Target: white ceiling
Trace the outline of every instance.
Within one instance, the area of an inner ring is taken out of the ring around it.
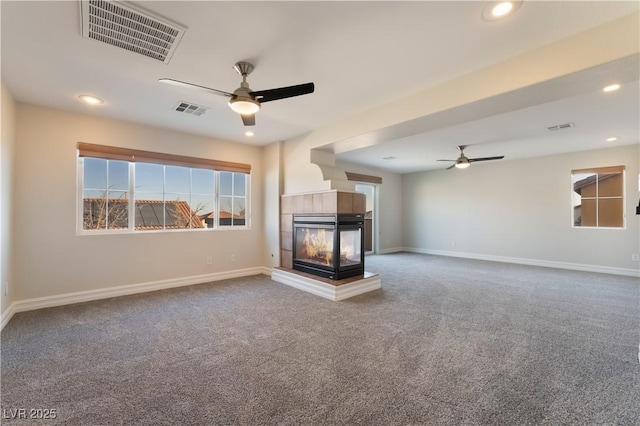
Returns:
[[[507,20],[490,23],[481,19],[484,2],[334,2],[227,2],[147,1],[130,3],[158,14],[188,28],[169,65],[82,37],[79,1],[27,2],[1,1],[1,76],[4,84],[18,101],[104,116],[255,145],[264,145],[303,134],[552,42],[640,10],[639,2],[537,2],[525,0],[519,11]],[[611,134],[622,136],[619,143],[638,143],[638,88],[637,81],[609,98],[595,90],[552,102],[423,133],[363,149],[339,154],[338,158],[372,165],[403,173],[443,166],[437,158],[456,158],[456,145],[469,144],[468,156],[504,155],[514,158],[581,149],[603,146],[602,139]],[[240,79],[231,66],[240,59],[250,61],[257,67],[248,79],[253,91],[309,82],[316,83],[315,94],[267,103],[256,116],[255,137],[247,138],[240,118],[227,107],[225,98],[157,83],[158,78],[168,77],[231,92],[239,85]],[[197,118],[172,111],[178,101],[188,101],[211,109]],[[102,106],[88,107],[76,97],[88,92],[106,100]],[[576,122],[576,128],[552,135],[543,128],[568,121]],[[392,155],[397,160],[381,160]]]
[[[616,93],[603,93],[600,89],[562,99],[433,130],[375,145],[338,154],[338,159],[364,164],[399,173],[405,173],[446,168],[453,163],[442,163],[439,159],[455,159],[459,156],[458,145],[466,145],[465,154],[469,158],[505,155],[504,161],[523,158],[603,148],[616,145],[638,143],[640,130],[640,87],[637,80],[625,85]],[[573,127],[557,131],[549,131],[548,127],[572,122]],[[618,137],[616,142],[606,142],[608,137]]]

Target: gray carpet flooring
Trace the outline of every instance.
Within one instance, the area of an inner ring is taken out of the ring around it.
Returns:
[[[97,425],[118,424],[174,425],[178,424],[387,425],[531,425],[640,424],[640,366],[637,355],[640,338],[640,281],[635,278],[414,254],[401,253],[366,257],[367,270],[381,273],[383,289],[340,302],[332,302],[258,276],[16,314],[1,334],[1,398],[2,424],[33,424],[35,420],[12,420],[10,413],[17,409],[56,409],[56,419],[41,424]]]

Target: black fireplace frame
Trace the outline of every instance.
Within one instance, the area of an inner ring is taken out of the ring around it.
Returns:
[[[364,260],[365,256],[364,243],[364,227],[365,219],[364,214],[294,214],[293,219],[293,269],[334,280],[339,280],[364,274]],[[333,246],[333,265],[321,265],[296,259],[297,232],[305,228],[329,229],[334,231]],[[343,266],[340,265],[340,231],[351,230],[357,230],[360,229],[360,260],[359,264]]]

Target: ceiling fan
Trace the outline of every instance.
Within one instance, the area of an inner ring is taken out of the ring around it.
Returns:
[[[452,169],[454,167],[463,169],[469,167],[472,162],[487,161],[503,159],[505,156],[500,156],[477,158],[469,158],[464,155],[464,150],[468,145],[461,145],[457,147],[460,151],[460,156],[455,160],[446,160],[442,159],[436,161],[450,161],[455,163],[450,166],[445,170]]]
[[[255,113],[259,111],[262,103],[313,93],[314,91],[314,83],[309,83],[272,89],[256,91],[251,90],[247,81],[247,76],[254,70],[254,66],[250,63],[241,61],[236,63],[234,68],[242,77],[242,81],[239,87],[232,93],[206,87],[194,84],[168,78],[164,78],[157,80],[160,82],[193,89],[199,89],[211,93],[223,96],[230,98],[228,102],[231,109],[241,115],[244,126],[251,126],[255,125]]]

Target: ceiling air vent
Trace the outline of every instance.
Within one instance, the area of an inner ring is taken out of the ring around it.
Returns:
[[[201,106],[186,102],[180,102],[175,106],[174,110],[180,112],[192,115],[199,116],[203,115],[209,108]]]
[[[93,39],[155,59],[168,64],[186,29],[175,24],[124,4],[119,2],[102,0],[81,0],[82,30],[82,37]]]
[[[564,130],[570,128],[575,127],[575,124],[572,122],[568,122],[570,123],[567,123],[556,125],[549,127],[547,127],[548,130],[553,132],[556,131]]]

